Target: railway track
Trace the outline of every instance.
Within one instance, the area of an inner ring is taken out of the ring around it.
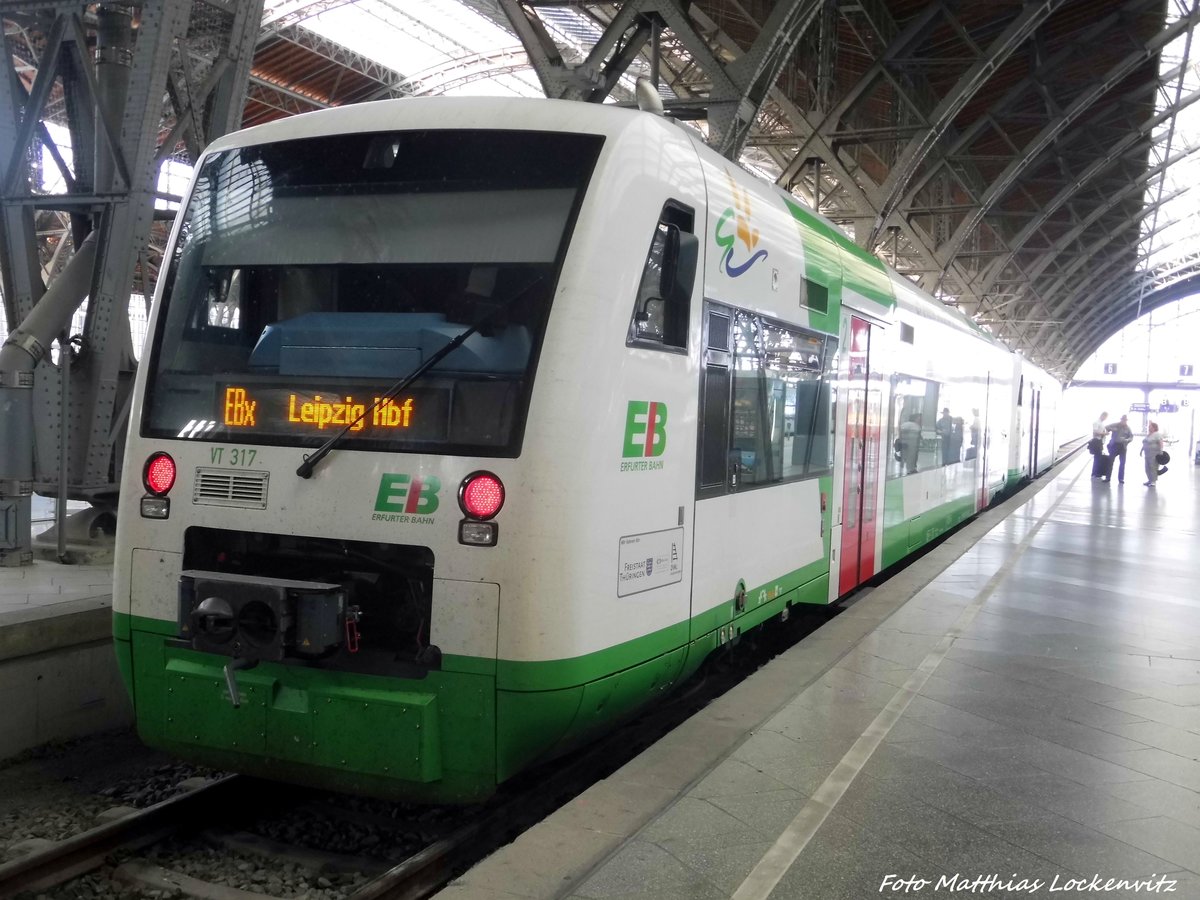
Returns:
[[[313,872],[314,884],[321,871],[360,872],[369,880],[354,888],[330,888],[349,900],[418,900],[432,895],[455,876],[558,808],[572,797],[606,776],[792,642],[776,632],[768,640],[781,644],[743,655],[738,663],[712,672],[708,677],[570,757],[521,776],[489,802],[442,826],[424,846],[398,863],[340,853],[316,851],[283,841],[243,833],[239,828],[246,820],[270,816],[280,805],[307,816],[320,814],[322,801],[308,798],[296,804],[294,792],[277,790],[279,786],[232,774],[117,820],[89,830],[23,858],[0,865],[0,900],[28,892],[42,892],[113,862],[115,854],[144,853],[151,846],[175,837],[201,835],[201,840],[278,864],[300,865]],[[142,859],[121,859],[113,877],[137,884],[143,891],[164,890],[175,896],[273,899],[270,892],[252,893],[202,880]],[[805,633],[829,615],[815,610],[808,625],[794,623]],[[418,828],[402,818],[390,824],[398,830]],[[358,814],[349,809],[340,811],[340,820],[353,822]]]
[[[204,786],[85,832],[17,860],[0,865],[0,900],[31,892],[43,892],[101,867],[119,851],[137,851],[186,831],[199,831],[212,822],[228,819],[231,809],[244,816],[252,780],[231,774]],[[512,829],[519,798],[515,797],[448,836],[434,842],[390,869],[386,863],[355,860],[356,868],[371,870],[377,877],[347,896],[355,900],[426,897],[447,881],[453,872],[501,833]],[[142,861],[128,861],[117,867],[117,878],[136,882],[145,890],[168,888],[173,892],[200,897],[210,896],[215,885]],[[286,859],[289,848],[272,841],[261,841],[257,852]],[[307,858],[323,858],[326,866],[337,866],[336,854],[305,852]],[[243,892],[223,886],[218,889],[226,896],[235,896]],[[271,900],[271,895],[254,893],[255,897]]]
[[[133,850],[161,840],[185,827],[192,827],[226,811],[244,795],[246,779],[230,775],[122,818],[83,832],[23,858],[0,865],[0,898],[9,898],[23,892],[45,890],[99,867],[110,854],[121,849]]]

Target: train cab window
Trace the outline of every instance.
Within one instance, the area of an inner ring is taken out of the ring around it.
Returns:
[[[520,455],[530,397],[559,273],[603,137],[565,133],[458,128],[314,136],[231,149],[210,155],[200,167],[166,273],[152,344],[141,428],[145,436],[306,447],[323,444],[335,423],[353,424],[343,446],[363,450],[506,457]],[[391,404],[388,389],[461,337],[451,352],[428,369]],[[684,243],[671,232],[658,253],[660,265],[680,259]],[[677,212],[668,223],[675,230],[690,221]],[[503,215],[480,216],[479,209],[503,209]]]
[[[627,346],[647,346],[670,351],[686,351],[691,294],[694,286],[698,253],[698,241],[693,233],[694,215],[692,210],[672,201],[665,205],[654,232],[641,277],[627,339]]]

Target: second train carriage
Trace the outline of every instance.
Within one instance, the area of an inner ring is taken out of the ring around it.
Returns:
[[[135,391],[118,529],[114,635],[144,741],[213,766],[342,790],[422,800],[478,799],[531,763],[581,740],[686,678],[715,650],[796,603],[829,603],[986,505],[1012,480],[1044,469],[1053,445],[1058,385],[963,318],[917,290],[796,200],[712,153],[688,130],[653,114],[568,102],[432,99],[359,105],[285,120],[222,138],[205,152],[172,237]],[[337,431],[346,432],[324,460],[304,462]],[[396,384],[422,365],[429,370],[399,391]]]

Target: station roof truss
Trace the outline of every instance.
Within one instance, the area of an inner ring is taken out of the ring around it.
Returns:
[[[1186,251],[1167,263],[1159,262],[1166,223],[1158,214],[1179,191],[1163,188],[1166,169],[1200,150],[1174,128],[1175,117],[1200,97],[1200,82],[1189,58],[1198,5],[1194,0],[961,0],[698,0],[632,0],[622,3],[564,2],[560,0],[466,0],[480,12],[506,24],[520,37],[547,95],[587,100],[623,99],[634,74],[655,74],[668,114],[701,121],[711,146],[779,184],[843,226],[850,235],[942,301],[952,304],[1056,374],[1068,380],[1105,339],[1146,311],[1195,288],[1200,269]]]
[[[1189,59],[1200,0],[632,0],[599,4],[582,0],[460,0],[512,34],[511,45],[482,52],[432,30],[415,4],[370,0],[371,16],[440,48],[451,62],[419,71],[399,71],[322,36],[305,22],[350,0],[277,0],[268,4],[252,53],[242,123],[251,125],[328,106],[444,92],[486,78],[531,67],[548,96],[586,101],[632,103],[635,77],[654,79],[669,115],[693,122],[717,151],[778,184],[844,227],[849,235],[948,305],[953,305],[1065,380],[1111,335],[1142,313],[1200,286],[1200,257],[1162,252],[1170,204],[1182,190],[1165,180],[1169,168],[1200,150],[1174,123],[1200,96],[1200,79]],[[159,157],[194,161],[205,141],[200,101],[222,70],[237,0],[194,0],[187,34],[175,46],[159,134]],[[34,88],[38,62],[57,12],[80,9],[85,26],[94,4],[0,1],[8,48],[26,92]],[[160,263],[166,223],[156,227],[139,269],[141,290],[148,294]],[[62,91],[51,85],[42,119],[66,121]],[[41,249],[49,273],[59,241],[50,240]],[[54,213],[39,213],[39,233],[52,233]]]

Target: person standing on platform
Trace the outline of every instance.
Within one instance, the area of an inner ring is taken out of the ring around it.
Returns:
[[[1163,436],[1159,431],[1157,423],[1151,421],[1148,426],[1149,432],[1143,440],[1142,453],[1144,457],[1145,470],[1148,479],[1145,485],[1154,488],[1157,480],[1159,465],[1157,459],[1158,454],[1163,451]]]
[[[1107,429],[1104,423],[1109,414],[1105,411],[1100,413],[1099,418],[1092,425],[1092,438],[1089,444],[1089,450],[1093,455],[1092,478],[1100,478],[1104,475],[1103,444]]]
[[[1110,438],[1108,446],[1109,455],[1115,458],[1114,465],[1119,461],[1117,477],[1119,483],[1124,483],[1127,447],[1133,438],[1132,430],[1127,421],[1127,416],[1123,414],[1118,422],[1108,427]],[[1111,481],[1112,470],[1109,469],[1109,480]]]

